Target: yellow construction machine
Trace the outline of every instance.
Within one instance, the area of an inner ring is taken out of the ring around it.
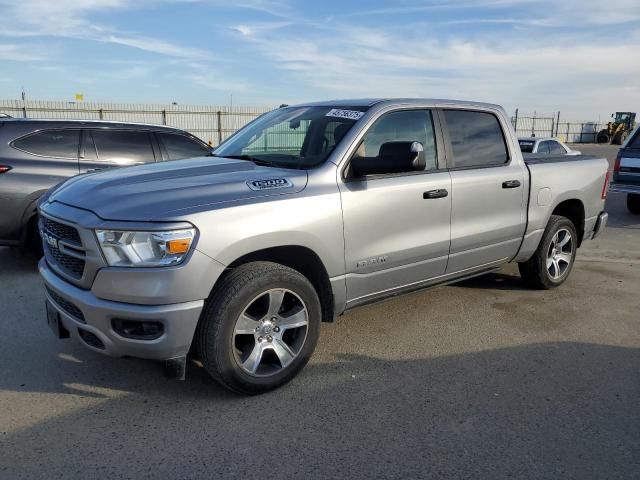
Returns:
[[[636,112],[617,112],[612,115],[613,121],[607,123],[607,128],[602,129],[597,135],[597,143],[622,144],[633,129],[635,125]]]

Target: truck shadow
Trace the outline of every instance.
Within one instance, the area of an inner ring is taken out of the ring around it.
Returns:
[[[73,402],[83,391],[101,397],[82,402],[81,408],[68,408],[68,413],[56,414],[58,398],[52,396],[48,417],[18,431],[4,432],[0,449],[0,477],[9,478],[165,477],[170,478],[412,478],[439,477],[470,478],[633,478],[640,469],[640,418],[638,413],[640,349],[570,342],[535,344],[431,358],[397,361],[358,355],[338,355],[326,363],[311,363],[291,385],[260,397],[239,397],[214,384],[201,369],[189,368],[187,382],[166,381],[154,372],[149,361],[95,361],[89,354],[56,373],[55,365],[42,366],[46,372],[20,386],[0,375],[0,388],[6,391],[38,394],[69,393]]]

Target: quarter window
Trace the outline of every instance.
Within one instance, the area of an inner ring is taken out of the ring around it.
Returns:
[[[100,160],[122,165],[126,165],[136,163],[145,163],[154,161],[154,155],[149,133],[143,132],[108,130],[93,130],[92,133],[99,161]]]
[[[80,130],[45,130],[18,139],[12,142],[12,146],[28,153],[43,156],[61,158],[77,159],[78,155]]]
[[[509,159],[505,141],[501,127],[496,116],[490,113],[484,112],[460,110],[445,110],[444,114],[451,144],[454,163],[454,167],[479,167],[505,164]]]
[[[372,127],[368,130],[356,152],[355,156],[364,157],[373,161],[380,156],[381,145],[390,142],[418,142],[423,145],[426,164],[426,170],[432,170],[436,168],[436,150],[435,137],[431,112],[427,110],[396,111],[385,115],[374,123]]]
[[[549,142],[550,146],[550,153],[552,154],[563,155],[567,153],[564,147],[559,143],[555,141],[551,141]]]
[[[544,142],[540,142],[538,146],[537,153],[542,154],[549,154],[550,152],[549,142],[547,141],[542,141]]]
[[[185,135],[160,132],[157,135],[165,149],[169,160],[176,160],[196,157],[210,155],[210,149],[206,148],[204,145]]]

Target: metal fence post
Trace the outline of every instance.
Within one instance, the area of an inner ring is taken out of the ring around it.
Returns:
[[[584,123],[582,123],[581,126],[579,141],[579,143],[582,143],[583,133],[584,127]]]
[[[558,134],[558,132],[560,121],[559,123],[560,117],[560,111],[558,111],[557,113],[556,128],[555,135],[557,138]]]
[[[514,129],[516,132],[517,135],[518,114],[518,108],[516,108],[515,111],[514,125]]]
[[[536,113],[535,110],[533,116],[532,121],[532,125],[531,136],[534,137],[535,137],[535,127]]]
[[[221,111],[217,111],[217,120],[218,140],[218,144],[219,146],[222,142],[222,116]]]
[[[99,119],[102,120],[104,119],[103,110],[101,107],[98,112],[99,114]]]
[[[161,113],[162,123],[162,125],[167,125],[167,121],[166,110],[163,109]]]

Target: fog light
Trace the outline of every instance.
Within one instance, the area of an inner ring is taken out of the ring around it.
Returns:
[[[162,323],[155,321],[144,321],[120,319],[112,319],[112,328],[116,333],[125,338],[143,340],[153,340],[159,338],[164,332],[164,327]]]

